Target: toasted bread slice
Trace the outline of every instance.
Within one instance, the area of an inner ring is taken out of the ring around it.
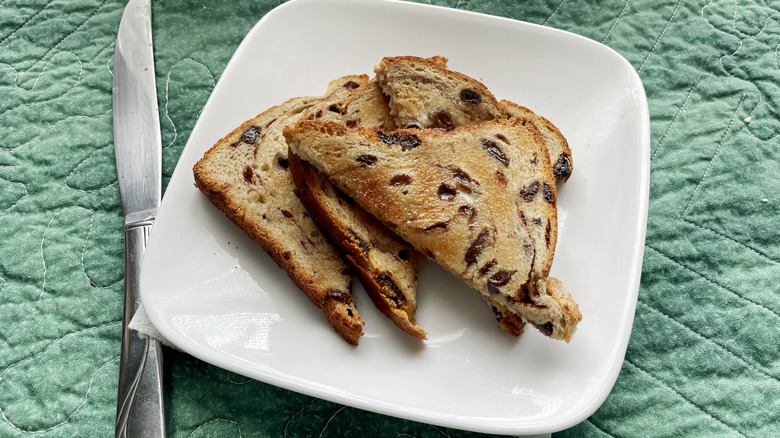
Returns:
[[[504,116],[506,110],[487,89],[483,84],[465,75],[447,69],[448,58],[442,57],[422,58],[410,56],[385,58],[375,69],[378,82],[386,96],[396,126],[451,129],[464,124],[472,124]],[[500,327],[516,337],[523,332],[523,320],[490,297],[483,297],[496,316]]]
[[[213,146],[193,168],[196,187],[232,221],[261,246],[313,303],[323,310],[328,321],[347,342],[357,346],[364,324],[353,302],[349,267],[345,259],[320,231],[294,192],[294,184],[288,168],[288,150],[282,131],[284,127],[297,121],[306,110],[319,103],[340,100],[354,89],[353,84],[361,84],[367,81],[367,77],[349,76],[331,82],[324,97],[298,97],[269,109],[244,123]]]
[[[339,124],[315,121],[302,121],[284,130],[290,150],[325,174],[342,190],[409,243],[490,299],[505,307],[552,338],[570,341],[582,316],[577,305],[559,281],[549,278],[546,265],[536,260],[538,246],[545,243],[537,242],[529,228],[538,225],[527,218],[543,217],[549,224],[557,214],[555,182],[547,150],[541,133],[528,118],[495,119],[475,125],[457,127],[448,132],[435,129],[408,129],[389,132],[366,128],[349,129]]]
[[[312,166],[297,159],[292,153],[289,158],[291,174],[296,185],[300,199],[324,233],[346,256],[375,306],[397,326],[414,337],[425,339],[427,333],[415,322],[417,285],[421,255],[410,245],[391,232],[352,200],[337,189]],[[325,102],[311,107],[303,116],[303,120],[325,120],[338,122],[348,127],[371,126],[384,128],[394,126],[384,97],[377,83],[367,80],[339,102]]]
[[[318,225],[334,244],[342,250],[354,269],[376,307],[397,326],[414,337],[425,339],[427,334],[415,321],[417,284],[420,261],[419,253],[337,189],[310,164],[300,161],[296,155],[290,153],[289,160],[291,173],[298,189],[299,197]]]

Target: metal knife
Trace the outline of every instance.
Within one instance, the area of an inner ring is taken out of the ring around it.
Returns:
[[[127,327],[139,305],[140,262],[160,203],[162,148],[154,66],[150,0],[130,0],[122,16],[117,36],[113,72],[113,129],[118,181],[124,215],[125,251],[125,277],[124,308],[116,423],[116,437],[166,437],[166,425],[162,378],[162,349],[158,340],[142,336]]]

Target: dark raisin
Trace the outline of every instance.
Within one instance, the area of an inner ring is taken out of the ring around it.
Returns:
[[[533,303],[533,302],[530,298],[529,292],[530,288],[529,282],[521,286],[517,291],[516,296],[513,300],[518,302],[522,302]]]
[[[540,187],[540,183],[538,181],[534,181],[534,182],[526,186],[521,189],[519,194],[522,199],[528,202],[533,201]]]
[[[459,213],[463,214],[468,216],[468,225],[472,225],[476,222],[477,210],[470,206],[464,205],[459,208]]]
[[[419,146],[421,143],[420,139],[416,135],[408,133],[404,133],[400,135],[399,142],[403,151],[407,151]]]
[[[373,155],[367,154],[365,155],[361,155],[356,158],[356,161],[363,163],[367,165],[372,165],[377,161],[377,157]]]
[[[488,280],[487,285],[489,292],[495,294],[499,293],[499,288],[509,283],[514,272],[510,272],[505,270],[500,270],[491,276]]]
[[[412,178],[410,176],[403,174],[399,175],[396,175],[392,177],[389,184],[392,186],[407,185],[411,183],[412,182]]]
[[[406,299],[399,287],[396,284],[389,275],[383,273],[376,276],[376,280],[381,286],[385,286],[389,291],[384,295],[393,302],[397,306],[406,304]]]
[[[450,201],[456,196],[457,192],[454,188],[444,183],[442,183],[439,187],[437,192],[438,196],[441,200]]]
[[[344,88],[355,89],[359,87],[359,84],[351,80],[344,84]]]
[[[561,154],[558,159],[553,168],[553,171],[556,181],[561,181],[569,177],[571,173],[571,170],[569,161],[565,155]]]
[[[407,250],[401,250],[398,252],[398,256],[401,260],[406,261],[409,259],[409,255]]]
[[[535,258],[535,248],[534,244],[532,240],[526,240],[523,245],[523,249],[525,253],[528,257],[532,257]]]
[[[350,229],[349,228],[349,233],[350,233],[357,243],[358,245],[364,253],[368,253],[370,251],[370,247],[369,246],[354,230]]]
[[[489,242],[490,238],[490,232],[487,230],[483,230],[474,240],[466,251],[464,258],[467,264],[470,265],[476,263],[477,259],[483,250]]]
[[[349,317],[354,317],[354,316],[353,312],[351,308],[347,308],[347,312]]]
[[[425,228],[425,231],[430,231],[434,229],[440,228],[446,230],[449,223],[450,222],[445,221],[443,222],[438,222]]]
[[[479,271],[479,275],[482,276],[486,275],[497,263],[498,262],[494,259],[484,265]]]
[[[455,124],[450,116],[447,112],[442,110],[434,113],[432,117],[433,121],[433,127],[442,128],[448,131],[455,128]]]
[[[551,242],[551,224],[548,220],[545,232],[545,236],[546,246],[549,247]]]
[[[552,322],[548,322],[544,324],[539,324],[533,323],[534,326],[543,334],[548,337],[552,335],[554,330],[554,328]]]
[[[241,138],[242,142],[249,144],[254,144],[257,140],[261,129],[253,125],[246,129],[243,133]]]
[[[549,204],[553,205],[555,201],[554,196],[552,189],[552,187],[546,183],[544,183],[543,186],[543,194],[545,201]]]
[[[398,140],[400,135],[398,133],[394,133],[389,135],[384,133],[381,131],[377,131],[377,134],[380,139],[386,144],[391,145],[398,143]]]
[[[328,296],[332,299],[338,302],[345,304],[352,304],[353,300],[351,294],[347,292],[341,291],[337,289],[332,289],[328,291]]]
[[[288,159],[285,157],[279,156],[277,159],[277,163],[280,168],[284,170],[288,169],[289,165]]]
[[[281,211],[283,215],[287,218],[292,218],[293,216],[293,215],[290,211],[283,209]]]
[[[455,180],[465,184],[471,184],[475,182],[470,178],[469,174],[457,166],[450,165],[445,167],[451,171]]]
[[[500,148],[497,143],[491,140],[483,138],[481,141],[484,148],[487,152],[505,166],[509,166],[509,159]]]
[[[472,89],[463,89],[460,93],[461,99],[469,103],[473,104],[477,104],[481,102],[481,96],[476,90]]]
[[[406,125],[405,128],[410,129],[420,129],[420,126],[419,126],[415,124],[408,124],[410,125]]]
[[[345,124],[348,128],[352,129],[356,127],[358,124],[360,120],[361,119],[358,119],[354,120],[349,120],[345,122]]]
[[[243,172],[243,177],[246,183],[248,184],[252,184],[253,176],[254,176],[254,172],[251,166],[246,166]]]
[[[328,108],[329,111],[338,113],[341,111],[340,106],[339,104],[335,103],[333,104],[331,104]]]
[[[507,185],[507,180],[506,176],[503,172],[499,171],[495,171],[499,183],[504,189]]]
[[[533,218],[532,221],[533,224],[537,226],[541,226],[542,225],[542,221],[541,218]],[[548,225],[549,227],[549,224]]]

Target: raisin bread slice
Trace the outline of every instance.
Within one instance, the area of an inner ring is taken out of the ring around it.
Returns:
[[[412,245],[474,288],[553,338],[570,341],[582,316],[577,305],[559,281],[548,277],[545,265],[536,261],[538,244],[524,218],[541,216],[551,220],[557,213],[555,206],[556,189],[548,152],[538,129],[526,118],[495,119],[476,125],[458,127],[448,132],[434,129],[412,129],[389,132],[366,128],[350,129],[335,123],[303,121],[284,130],[291,151],[323,172],[341,189]]]
[[[447,57],[420,58],[408,56],[406,57],[384,58],[376,69],[378,81],[380,81],[389,103],[393,107],[397,125],[424,128],[437,128],[452,129],[463,124],[480,122],[506,116],[506,110],[487,89],[483,84],[467,76],[447,69]],[[483,297],[495,314],[501,328],[516,336],[522,333],[524,324],[522,319],[490,297]],[[558,223],[545,221],[541,225],[554,249]],[[470,100],[463,99],[467,95],[471,96]]]
[[[544,138],[544,142],[549,152],[554,176],[557,182],[565,182],[570,176],[573,170],[573,162],[571,150],[566,139],[555,125],[545,118],[535,113],[531,110],[508,100],[502,100],[500,103],[504,108],[508,117],[525,117],[531,119]]]
[[[402,240],[335,187],[312,166],[297,159],[293,153],[289,157],[291,174],[296,185],[299,197],[320,228],[339,249],[344,253],[376,307],[397,326],[414,337],[426,340],[426,332],[415,322],[417,287],[421,255],[410,245]],[[371,126],[385,129],[394,127],[383,93],[375,80],[369,81],[367,80],[339,102],[325,102],[315,105],[304,114],[302,119],[335,121],[348,127]]]
[[[299,197],[318,225],[334,244],[341,249],[360,279],[375,306],[397,326],[407,333],[417,338],[426,339],[426,333],[415,321],[417,284],[421,257],[419,253],[337,189],[311,165],[301,161],[295,154],[289,154],[290,172],[298,189]]]
[[[298,97],[269,109],[243,124],[214,145],[193,168],[196,186],[211,202],[261,246],[313,303],[322,309],[328,321],[347,342],[357,346],[364,324],[353,302],[351,291],[351,276],[345,259],[320,231],[294,192],[294,186],[288,167],[288,150],[282,131],[285,126],[298,120],[307,109],[324,101],[338,101],[353,90],[352,83],[364,82],[366,78],[351,76],[336,80],[330,83],[325,97]]]
[[[375,70],[376,78],[388,100],[390,112],[399,128],[427,128],[434,127],[449,130],[456,127],[504,117],[504,111],[496,99],[482,83],[465,75],[446,69],[447,57],[424,58],[409,56],[383,58]]]

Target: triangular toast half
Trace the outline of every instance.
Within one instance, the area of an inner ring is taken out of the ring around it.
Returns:
[[[338,101],[368,80],[366,75],[343,77],[331,82],[324,97],[298,97],[271,108],[244,123],[215,144],[193,168],[196,187],[232,221],[261,246],[313,303],[322,309],[328,321],[347,342],[357,345],[364,324],[353,302],[351,291],[351,277],[348,264],[340,252],[328,242],[296,195],[289,169],[287,144],[282,134],[284,127],[299,120],[306,110],[322,102]]]
[[[556,216],[556,188],[548,153],[541,134],[528,118],[498,119],[445,131],[438,129],[406,129],[389,132],[368,128],[349,129],[339,124],[315,121],[302,121],[284,131],[291,151],[323,172],[342,190],[409,243],[487,297],[515,313],[550,337],[570,341],[582,316],[577,305],[559,281],[548,277],[548,267],[536,261],[537,245],[547,245],[529,231],[529,218],[540,216],[550,220]]]

